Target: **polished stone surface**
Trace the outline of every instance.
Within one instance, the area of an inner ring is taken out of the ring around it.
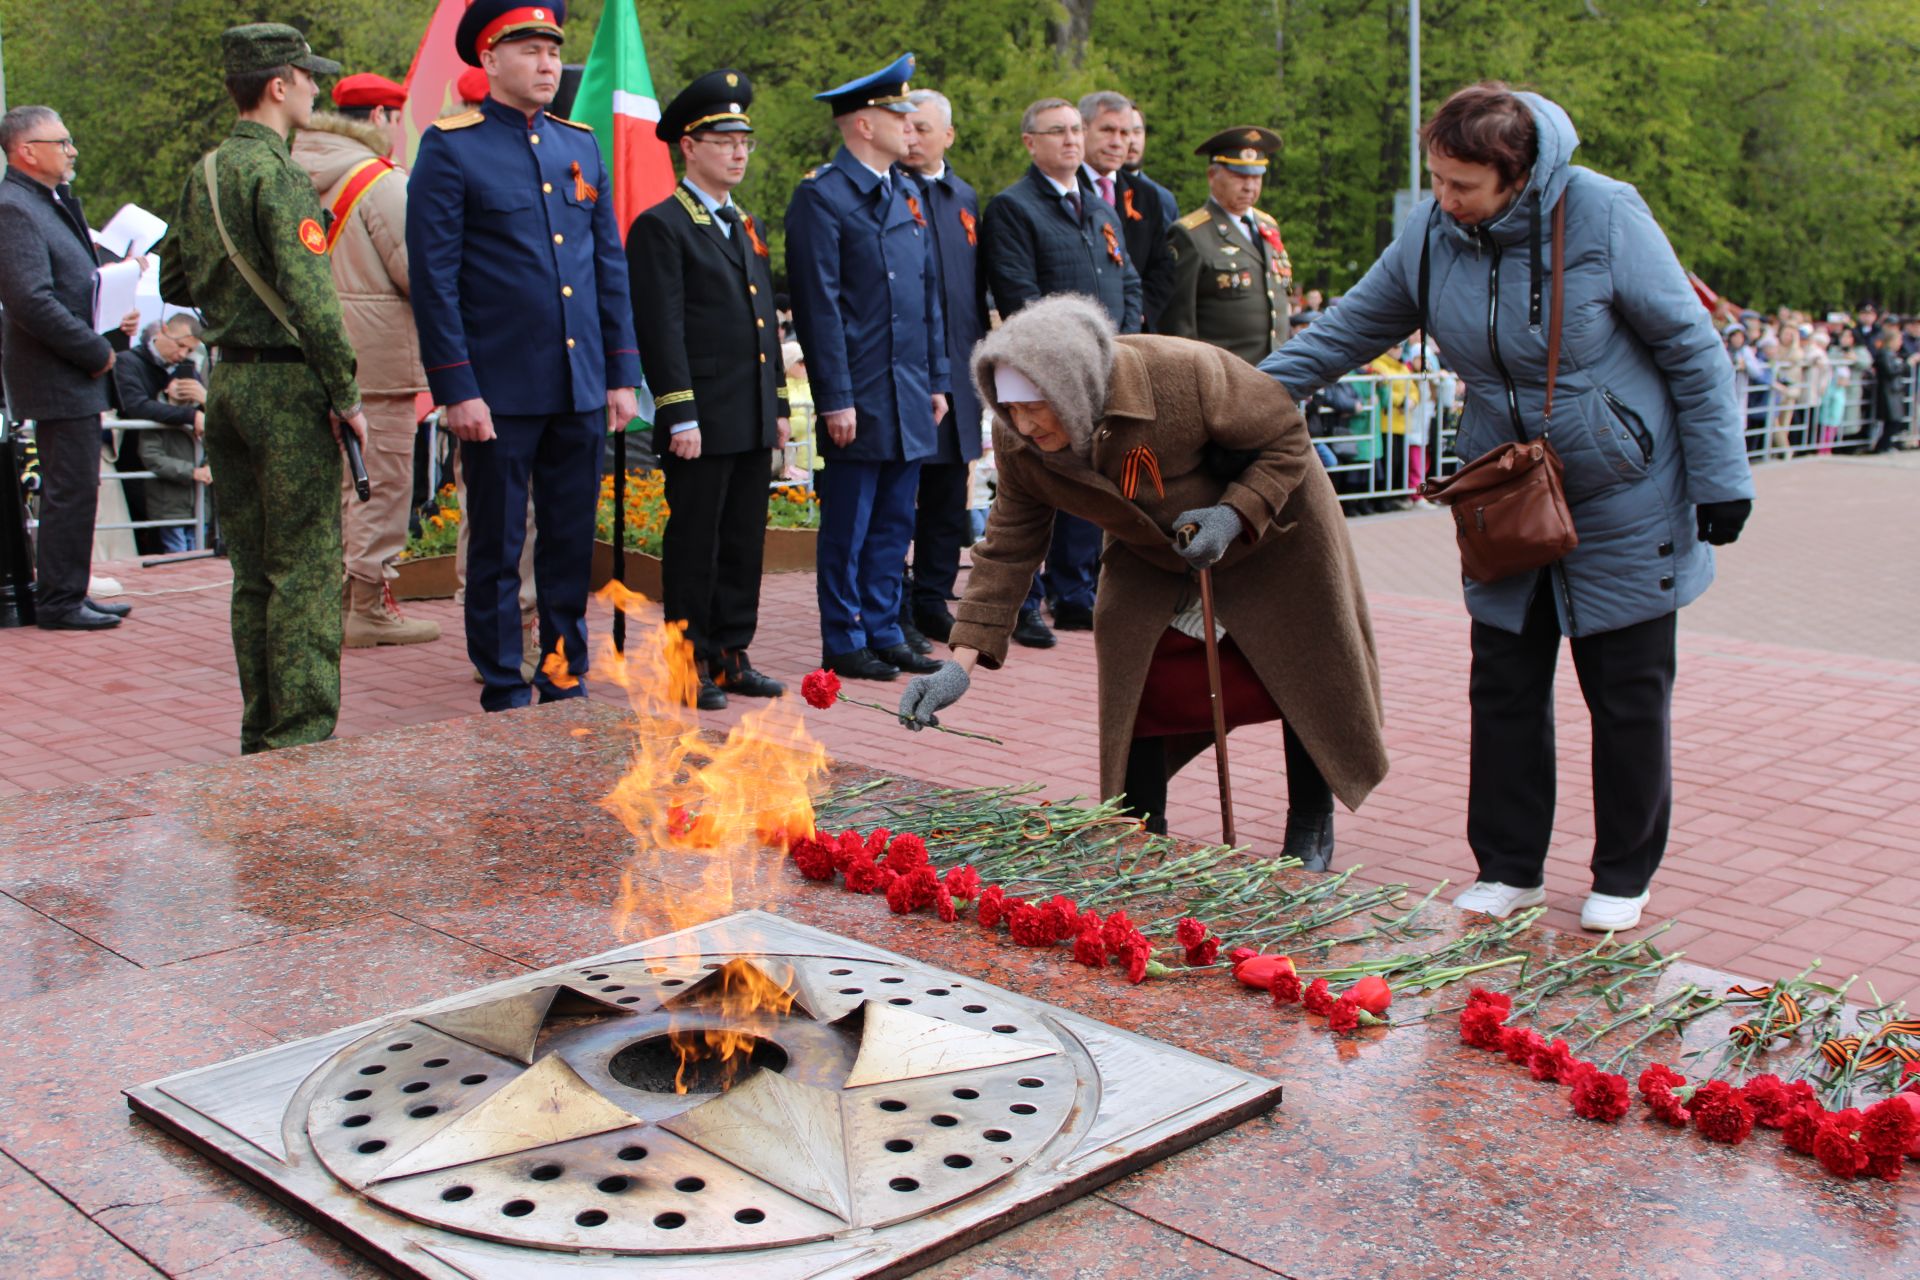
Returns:
[[[446,723],[0,802],[0,1014],[0,1275],[368,1276],[375,1273],[293,1214],[128,1115],[119,1089],[620,943],[612,909],[627,876],[640,893],[626,939],[674,926],[704,868],[633,855],[627,833],[594,803],[618,772],[626,737],[620,718],[602,705],[572,704]],[[889,915],[880,902],[805,883],[773,853],[735,860],[730,901],[700,903],[703,916],[758,907],[962,972],[1271,1077],[1288,1087],[1282,1108],[933,1268],[938,1277],[1515,1275],[1520,1276],[1867,1275],[1912,1272],[1920,1255],[1909,1239],[1920,1182],[1836,1184],[1768,1137],[1736,1151],[1642,1123],[1598,1126],[1572,1116],[1563,1092],[1457,1043],[1448,1017],[1343,1039],[1214,975],[1160,980],[1138,988],[960,924]]]

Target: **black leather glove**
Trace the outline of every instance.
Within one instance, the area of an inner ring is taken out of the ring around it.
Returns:
[[[1195,569],[1207,569],[1222,557],[1243,528],[1237,512],[1231,507],[1223,504],[1185,511],[1176,516],[1173,525],[1176,533],[1189,526],[1196,528],[1190,540],[1183,546],[1176,541],[1175,551]]]
[[[1753,504],[1751,500],[1741,500],[1698,504],[1696,511],[1697,528],[1699,540],[1715,545],[1726,545],[1736,541],[1751,513]]]
[[[900,703],[899,714],[902,724],[913,731],[939,724],[935,713],[953,704],[968,690],[970,683],[969,675],[958,663],[951,660],[943,660],[934,672],[916,678],[909,682]]]

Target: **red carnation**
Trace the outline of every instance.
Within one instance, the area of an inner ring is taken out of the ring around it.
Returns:
[[[1031,947],[1051,946],[1060,939],[1055,927],[1055,921],[1048,908],[1024,904],[1012,908],[1009,917],[1009,925],[1012,938],[1019,945]]]
[[[1463,1043],[1484,1050],[1499,1050],[1502,1046],[1502,1036],[1507,1009],[1496,1004],[1470,1003],[1462,1012],[1460,1020],[1460,1037]]]
[[[1117,950],[1135,928],[1125,910],[1116,910],[1107,916],[1102,927],[1103,941],[1109,950]]]
[[[1898,1181],[1902,1175],[1903,1157],[1896,1155],[1887,1156],[1879,1155],[1869,1155],[1865,1172],[1867,1176],[1888,1181]]]
[[[1793,1098],[1784,1082],[1776,1075],[1768,1073],[1753,1077],[1740,1087],[1739,1093],[1754,1112],[1756,1121],[1766,1127],[1777,1128],[1784,1123],[1785,1115],[1797,1099]]]
[[[1694,1095],[1692,1110],[1693,1123],[1702,1136],[1712,1141],[1735,1145],[1745,1141],[1753,1130],[1756,1110],[1739,1091],[1731,1090],[1706,1096],[1704,1089]]]
[[[1391,1003],[1392,995],[1389,984],[1378,975],[1369,975],[1359,980],[1346,994],[1357,1006],[1377,1018],[1384,1017]]]
[[[1343,995],[1334,1002],[1327,1013],[1329,1031],[1344,1032],[1357,1029],[1359,1022],[1359,1005],[1348,995]]]
[[[968,902],[980,896],[981,889],[981,877],[977,870],[968,864],[948,871],[943,878],[943,884],[950,897]]]
[[[1108,959],[1106,947],[1098,930],[1086,930],[1076,936],[1073,946],[1073,957],[1076,962],[1094,968],[1104,967]]]
[[[1920,1117],[1901,1096],[1884,1098],[1867,1109],[1860,1125],[1859,1141],[1870,1156],[1903,1157],[1920,1136]]]
[[[1920,1093],[1909,1091],[1904,1091],[1892,1096],[1907,1106],[1919,1120],[1920,1118]],[[1920,1136],[1916,1136],[1906,1149],[1906,1156],[1920,1161]]]
[[[883,888],[885,883],[882,877],[882,871],[871,858],[863,855],[849,862],[845,870],[845,890],[851,893],[869,894]]]
[[[1566,1042],[1557,1038],[1536,1050],[1529,1062],[1529,1072],[1533,1079],[1544,1082],[1564,1081],[1570,1083],[1573,1070],[1578,1064]]]
[[[1308,1013],[1325,1016],[1330,1012],[1335,1000],[1325,979],[1317,978],[1303,991],[1302,1002]]]
[[[1816,1136],[1828,1113],[1818,1101],[1808,1101],[1800,1104],[1790,1112],[1782,1129],[1783,1140],[1790,1149],[1804,1155],[1813,1155]]]
[[[931,866],[923,865],[916,868],[904,877],[910,882],[913,909],[918,910],[934,905],[939,893],[940,885],[938,874]]]
[[[832,843],[833,862],[838,870],[845,872],[853,861],[866,854],[864,839],[857,831],[848,830],[840,833]]]
[[[890,911],[896,914],[906,914],[914,910],[914,888],[912,876],[897,876],[887,888],[885,896]]]
[[[928,852],[923,840],[919,836],[911,834],[902,834],[892,837],[886,858],[888,865],[904,873],[929,864]]]
[[[977,905],[977,918],[980,925],[986,928],[996,928],[1007,915],[1006,894],[1000,885],[992,885],[982,890]]]
[[[817,669],[804,677],[801,683],[802,696],[808,704],[818,709],[829,709],[838,698],[842,682],[836,673],[823,669]]]
[[[1284,969],[1276,969],[1269,988],[1275,1005],[1296,1004],[1302,1002],[1303,992],[1300,980],[1289,963]]]
[[[1622,1075],[1589,1069],[1580,1073],[1573,1085],[1571,1098],[1574,1111],[1583,1118],[1605,1122],[1616,1122],[1627,1113],[1632,1103],[1628,1080]]]
[[[1498,1048],[1513,1064],[1526,1066],[1536,1051],[1544,1048],[1546,1043],[1536,1031],[1526,1027],[1504,1026],[1500,1031]]]
[[[938,918],[944,923],[954,923],[958,917],[958,912],[953,898],[947,888],[943,885],[937,890],[934,904]]]
[[[1658,1084],[1644,1095],[1653,1115],[1665,1123],[1676,1128],[1685,1128],[1691,1120],[1691,1113],[1681,1098],[1665,1085]]]
[[[1216,962],[1220,945],[1218,937],[1208,937],[1202,939],[1197,945],[1188,947],[1185,952],[1185,962],[1191,966],[1211,966]]]
[[[1076,934],[1092,930],[1102,933],[1104,942],[1104,920],[1098,911],[1091,908],[1086,908],[1081,910],[1073,929]]]
[[[1051,942],[1057,942],[1074,936],[1079,920],[1078,905],[1063,895],[1056,895],[1039,909],[1045,914]]]
[[[1661,1064],[1654,1064],[1645,1069],[1638,1078],[1637,1087],[1640,1094],[1645,1097],[1653,1093],[1656,1087],[1671,1090],[1685,1085],[1686,1081],[1684,1076]]]
[[[1258,954],[1250,948],[1240,947],[1229,953],[1233,976],[1244,985],[1258,989],[1270,989],[1283,974],[1293,978],[1296,991],[1299,984],[1291,959],[1287,956]]]
[[[893,833],[885,827],[877,827],[868,833],[865,842],[865,853],[876,861],[883,860],[887,852]]]
[[[1142,936],[1137,942],[1130,938],[1119,954],[1119,959],[1125,968],[1127,979],[1130,983],[1137,985],[1146,979],[1150,954],[1150,947]]]
[[[1468,1007],[1479,1005],[1489,1005],[1499,1008],[1502,1022],[1511,1011],[1512,1004],[1511,997],[1504,993],[1490,991],[1483,988],[1475,987],[1469,992]]]
[[[1181,918],[1176,927],[1176,941],[1183,949],[1192,950],[1208,935],[1208,927],[1202,922],[1191,917]]]
[[[802,839],[793,846],[791,856],[804,878],[815,881],[830,881],[835,877],[836,871],[832,851],[826,846],[813,839]]]
[[[1872,1155],[1855,1139],[1853,1132],[1854,1121],[1845,1118],[1859,1113],[1849,1111],[1830,1116],[1820,1124],[1813,1141],[1813,1154],[1828,1172],[1838,1177],[1850,1179],[1857,1177],[1866,1170]]]

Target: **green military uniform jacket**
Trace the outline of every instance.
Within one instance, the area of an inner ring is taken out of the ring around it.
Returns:
[[[355,354],[345,328],[331,272],[322,213],[309,176],[291,159],[287,140],[260,123],[241,119],[215,152],[222,218],[236,250],[283,297],[307,364],[326,389],[331,408],[342,413],[361,404],[355,377]],[[162,297],[171,304],[199,308],[205,321],[208,346],[287,347],[295,342],[229,259],[212,214],[202,166],[195,164],[186,182],[170,233],[160,248]]]
[[[1157,327],[1160,333],[1203,340],[1257,364],[1284,341],[1289,332],[1289,297],[1292,269],[1274,218],[1256,208],[1250,211],[1258,234],[1250,238],[1241,223],[1212,199],[1168,228],[1168,243],[1173,262],[1173,290]]]

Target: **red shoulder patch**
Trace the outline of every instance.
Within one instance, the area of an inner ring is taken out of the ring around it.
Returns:
[[[317,220],[309,218],[302,221],[298,229],[298,235],[303,246],[315,254],[324,254],[327,249],[326,234]]]

